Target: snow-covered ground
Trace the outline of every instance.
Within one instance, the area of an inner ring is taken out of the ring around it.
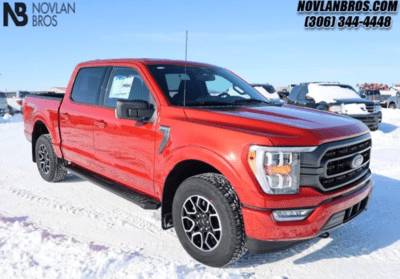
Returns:
[[[31,161],[30,143],[24,138],[21,114],[11,117],[7,115],[0,120],[0,278],[187,278],[375,278],[400,278],[400,110],[385,110],[383,112],[383,122],[378,131],[372,133],[373,141],[372,168],[375,187],[372,200],[367,211],[347,225],[333,232],[328,239],[315,239],[280,252],[261,255],[248,254],[234,264],[222,269],[208,268],[191,259],[182,248],[173,230],[163,231],[160,226],[160,211],[146,211],[88,182],[69,174],[65,181],[58,183],[48,183],[41,179],[35,165]]]

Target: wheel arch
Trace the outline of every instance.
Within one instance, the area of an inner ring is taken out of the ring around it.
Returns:
[[[39,137],[44,134],[50,134],[50,133],[45,123],[41,120],[37,120],[34,125],[33,131],[32,134],[32,141],[31,139],[32,145],[32,161],[35,162],[36,162],[36,156],[35,151],[36,143]]]
[[[199,160],[189,159],[177,163],[169,173],[165,181],[163,189],[161,214],[162,226],[163,229],[167,229],[173,227],[172,218],[172,206],[174,197],[177,190],[181,183],[188,178],[199,174],[208,173],[215,173],[222,174],[219,170],[207,163]]]
[[[388,108],[389,107],[393,104],[395,107],[396,109],[397,107],[397,106],[396,102],[392,101],[388,104]]]

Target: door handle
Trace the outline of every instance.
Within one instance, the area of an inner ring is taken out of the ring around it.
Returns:
[[[70,119],[70,115],[67,113],[61,113],[61,117],[65,120],[69,120]]]
[[[105,128],[107,127],[107,123],[105,121],[101,120],[97,121],[94,121],[94,125],[101,128]]]

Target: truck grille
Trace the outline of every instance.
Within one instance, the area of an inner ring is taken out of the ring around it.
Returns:
[[[364,116],[362,117],[353,117],[356,119],[362,122],[366,125],[368,126],[375,125],[375,117],[371,116]]]
[[[366,104],[366,108],[369,113],[373,113],[374,111],[374,104]]]
[[[331,149],[325,152],[322,158],[321,163],[324,168],[324,173],[320,175],[320,183],[325,190],[331,190],[343,187],[357,180],[368,173],[369,167],[371,144],[371,140],[369,139],[364,141],[354,144],[338,148]],[[357,154],[361,154],[363,158],[362,164],[357,168],[352,168],[352,162]]]

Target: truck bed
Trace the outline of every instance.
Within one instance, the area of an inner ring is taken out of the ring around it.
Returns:
[[[43,124],[50,129],[49,132],[53,141],[53,145],[57,156],[61,157],[60,143],[59,124],[59,119],[58,112],[62,102],[64,94],[49,93],[43,94],[31,94],[26,96],[24,103],[23,113],[24,123],[24,130],[26,138],[30,141],[32,141],[32,133],[34,129],[34,125],[38,125]]]
[[[52,99],[61,100],[63,99],[65,94],[64,93],[60,93],[48,92],[47,93],[37,94],[28,94],[26,97],[40,98],[43,99]]]

